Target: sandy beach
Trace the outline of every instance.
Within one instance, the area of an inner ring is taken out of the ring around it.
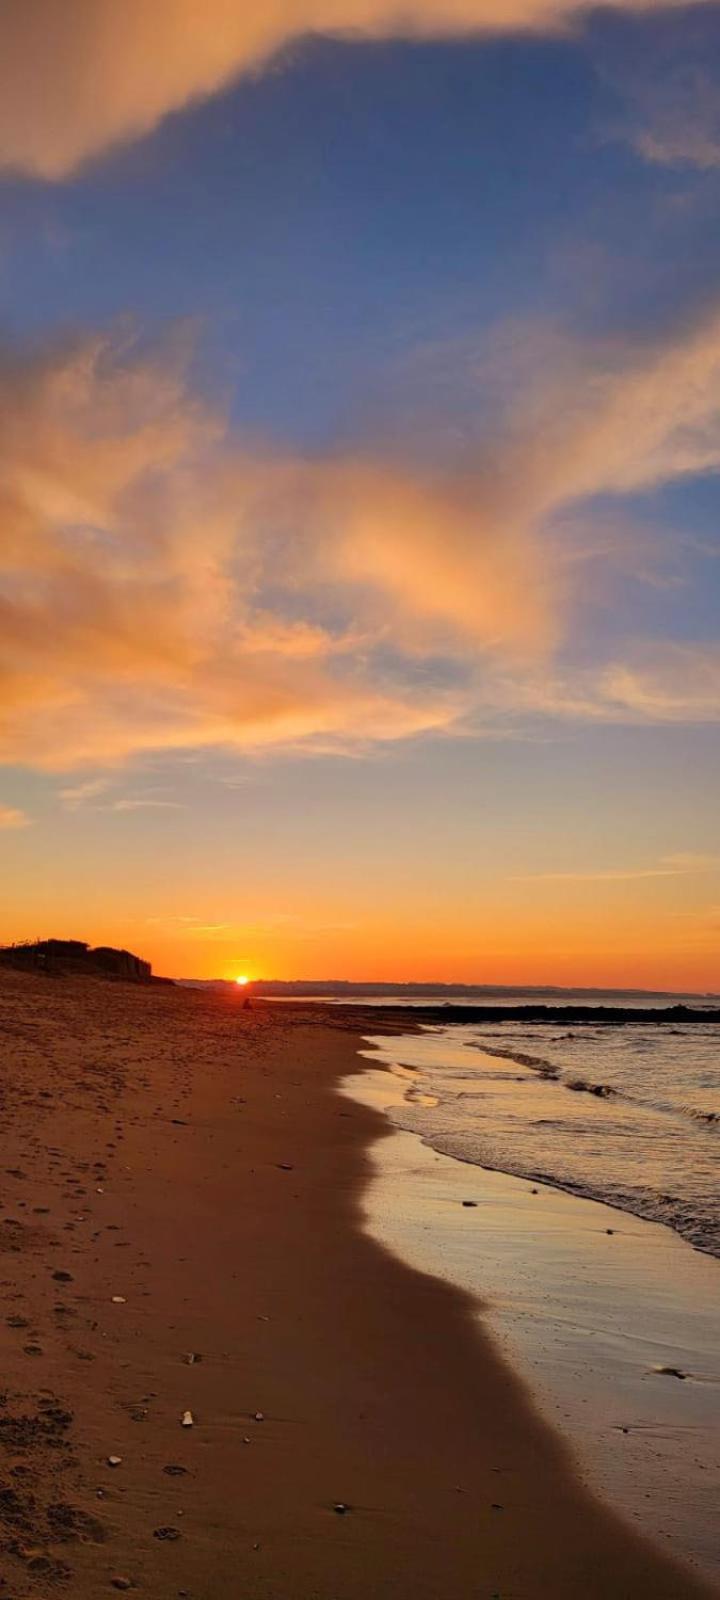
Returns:
[[[119,1590],[190,1600],[362,1600],[368,1596],[495,1600],[688,1600],[717,1592],[672,1563],[591,1497],[578,1480],[564,1446],[534,1411],[526,1392],[478,1321],[475,1303],[459,1291],[403,1265],[362,1232],[361,1201],[369,1170],[368,1149],[384,1129],[380,1115],[336,1093],[338,1082],[362,1066],[357,1017],[260,1004],[243,1010],[239,997],[172,988],[7,973],[0,974],[3,1153],[0,1214],[3,1384],[0,1411],[0,1595],[19,1600],[64,1593],[81,1599]]]

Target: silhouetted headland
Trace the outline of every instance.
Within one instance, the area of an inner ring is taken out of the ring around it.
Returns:
[[[71,975],[104,977],[127,982],[142,983],[168,983],[173,980],[155,977],[149,962],[126,950],[103,946],[91,948],[86,941],[50,938],[0,947],[0,964],[22,970],[57,976]]]

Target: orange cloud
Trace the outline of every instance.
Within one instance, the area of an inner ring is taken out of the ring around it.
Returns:
[[[567,25],[590,6],[574,0],[391,0],[207,0],[122,0],[4,0],[0,15],[0,165],[52,179],[63,178],[83,162],[114,145],[144,135],[170,113],[192,101],[212,94],[242,73],[256,69],[291,40],[311,31],[339,36],[443,36],[473,32],[550,31]],[[615,0],[615,9],[637,13],[670,8],[675,0]]]
[[[711,720],[720,714],[720,663],[712,647],[649,644],[612,663],[563,674],[552,665],[572,611],[582,549],[564,553],[552,523],[588,496],[642,488],[720,465],[720,320],[713,314],[704,325],[637,352],[597,350],[545,342],[539,377],[532,360],[505,417],[504,431],[451,474],[364,454],[298,460],[248,449],[189,388],[184,334],[152,354],[127,338],[88,338],[0,365],[1,546],[0,550],[0,758],[63,770],[87,762],[117,762],[144,751],[304,744],[328,749],[483,723],[502,728],[509,716],[557,715],[610,720]]]
[[[24,812],[17,808],[0,804],[0,829],[13,829],[22,828],[29,825],[30,820]]]
[[[341,621],[312,619],[309,592],[323,566],[323,538],[297,526],[303,509],[287,500],[301,488],[304,468],[249,456],[225,436],[222,421],[197,403],[186,387],[181,348],[151,359],[120,343],[86,340],[24,363],[12,361],[0,377],[0,458],[3,464],[3,533],[0,551],[0,758],[63,768],[92,759],[116,760],[146,749],[393,738],[448,724],[462,706],[459,691],[413,683],[412,674],[377,661],[378,629],[359,646],[357,630]],[[263,604],[263,587],[283,577],[305,614],[295,617]],[[283,537],[265,538],[263,519],[277,509],[286,519]]]

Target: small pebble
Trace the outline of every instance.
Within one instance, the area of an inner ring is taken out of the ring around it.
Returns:
[[[107,1464],[114,1468],[119,1466],[122,1462],[122,1458],[116,1455],[110,1455],[107,1459]]]
[[[164,1542],[174,1542],[181,1538],[180,1530],[170,1526],[164,1526],[154,1530],[153,1536],[157,1539]]]
[[[181,1425],[186,1428],[192,1427],[194,1424],[194,1418],[192,1412],[189,1410],[185,1410],[181,1419]]]
[[[126,1297],[119,1295],[112,1295],[112,1304],[126,1304]]]

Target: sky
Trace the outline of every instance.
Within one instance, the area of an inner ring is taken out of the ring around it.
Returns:
[[[720,689],[718,487],[720,449],[720,4],[622,0],[601,10],[545,0],[208,0],[4,0],[0,35],[0,940],[62,935],[127,946],[170,975],[542,983],[702,990],[720,989]]]

